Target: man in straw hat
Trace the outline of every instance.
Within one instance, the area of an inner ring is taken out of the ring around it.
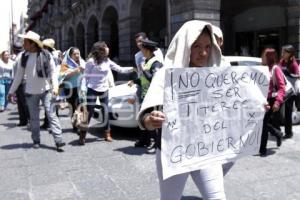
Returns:
[[[42,49],[43,45],[38,34],[32,31],[28,31],[25,35],[22,34],[17,36],[24,38],[23,48],[24,46],[25,52],[21,56],[19,61],[16,75],[9,92],[8,99],[12,98],[23,77],[26,76],[26,85],[25,89],[26,97],[30,118],[30,122],[32,135],[33,145],[34,148],[40,148],[40,142],[39,107],[40,100],[42,101],[49,121],[57,149],[58,152],[64,151],[60,148],[66,144],[62,140],[62,132],[59,120],[55,113],[55,106],[52,105],[53,100],[52,95],[56,96],[58,92],[58,83],[57,76],[55,72],[55,65],[52,56],[46,51]]]

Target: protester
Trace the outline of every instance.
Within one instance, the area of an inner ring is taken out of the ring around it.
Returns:
[[[142,102],[145,96],[150,85],[152,79],[156,72],[162,67],[162,63],[160,62],[159,57],[155,56],[154,52],[156,51],[157,47],[157,43],[148,39],[142,39],[141,42],[141,53],[142,51],[144,58],[145,56],[145,63],[143,67],[142,65],[141,71],[142,69],[142,74],[139,79],[135,80],[135,81],[130,83],[131,86],[134,83],[140,83],[141,87],[141,102]],[[146,146],[149,153],[153,150],[155,150],[156,142],[156,132],[154,131],[147,131],[141,130],[140,136],[139,140],[136,141],[134,145],[136,147],[142,147]]]
[[[299,67],[297,62],[295,58],[295,53],[296,49],[291,45],[286,45],[282,47],[281,61],[280,59],[279,65],[282,69],[283,72],[288,79],[291,83],[295,83],[298,78],[299,80]],[[285,128],[285,132],[284,139],[292,138],[293,137],[292,124],[292,116],[293,106],[296,99],[296,95],[294,95],[289,98],[288,98],[284,104],[285,108],[285,122],[284,124]]]
[[[268,48],[263,51],[262,56],[262,64],[268,66],[270,74],[270,81],[268,95],[267,99],[269,105],[271,109],[266,112],[264,117],[263,124],[263,128],[262,132],[260,149],[259,151],[261,156],[265,156],[267,153],[267,148],[266,150],[269,132],[276,137],[277,141],[277,147],[281,146],[281,140],[283,134],[278,126],[280,122],[280,114],[279,110],[282,105],[285,94],[285,82],[282,70],[277,64],[277,54],[275,50],[276,49]]]
[[[42,40],[43,46],[43,48],[49,51],[50,54],[54,60],[56,68],[55,68],[57,76],[58,76],[57,65],[58,67],[58,61],[55,60],[58,59],[54,57],[53,52],[53,51],[57,50],[53,47],[55,46],[55,42],[54,39],[50,38],[49,38]],[[50,128],[49,123],[49,121],[46,114],[46,110],[44,116],[45,116],[43,121],[44,121],[43,125],[40,126],[41,129],[46,129]]]
[[[146,33],[142,32],[140,32],[135,35],[135,40],[136,46],[137,46],[139,50],[135,55],[135,63],[137,70],[137,75],[139,79],[143,74],[143,66],[145,63],[145,59],[146,59],[141,50],[142,46],[142,40],[148,39]],[[155,48],[157,49],[154,51],[155,58],[156,57],[160,63],[163,63],[164,58],[162,53],[160,49],[159,48]]]
[[[6,110],[8,104],[7,97],[10,86],[12,82],[13,76],[13,62],[10,58],[10,55],[8,51],[4,51],[1,53],[0,68],[0,112],[2,112]]]
[[[17,73],[9,92],[8,98],[12,99],[16,90],[21,83],[24,76],[26,76],[26,82],[25,95],[28,107],[30,118],[30,122],[33,144],[33,148],[40,148],[40,143],[39,104],[41,100],[46,111],[46,114],[49,119],[52,133],[56,146],[58,152],[64,151],[60,148],[66,144],[62,140],[62,132],[59,120],[55,113],[55,110],[52,105],[53,99],[52,97],[57,95],[58,91],[58,84],[54,61],[47,51],[42,50],[43,45],[38,34],[32,31],[28,31],[25,35],[19,35],[19,37],[24,38],[24,42],[23,46],[25,50],[21,55],[18,61]]]
[[[81,81],[83,73],[85,66],[85,61],[81,58],[79,49],[76,47],[70,47],[66,52],[63,60],[61,65],[59,78],[61,83],[63,84],[64,92],[65,93],[67,102],[71,105],[72,110],[71,113],[71,117],[72,117],[79,103],[79,94],[81,85]],[[77,133],[77,127],[73,126],[73,131]]]
[[[93,115],[96,101],[97,98],[99,98],[102,108],[101,110],[104,122],[103,126],[104,130],[104,137],[107,142],[112,142],[109,119],[108,108],[108,91],[110,83],[111,73],[111,69],[121,73],[129,73],[133,71],[133,68],[123,68],[118,65],[114,62],[109,59],[109,49],[106,43],[102,41],[97,41],[99,42],[94,43],[89,57],[90,57],[86,64],[86,69],[85,67],[84,74],[85,82],[87,89],[87,96],[88,118],[88,123]],[[81,131],[79,140],[79,144],[84,145],[85,141],[86,131]]]
[[[24,126],[28,125],[30,120],[29,115],[28,107],[26,102],[25,95],[25,88],[26,80],[25,75],[16,91],[16,99],[19,117],[19,124],[18,122],[17,126]],[[20,59],[23,50],[22,46],[18,44],[14,44],[13,48],[14,50],[14,60],[13,73],[16,74]]]
[[[155,108],[163,106],[164,86],[164,68],[177,67],[182,68],[187,67],[220,66],[221,58],[221,53],[212,32],[211,24],[203,21],[194,20],[185,23],[175,35],[168,49],[165,59],[164,67],[156,73],[152,81],[149,89],[143,102],[138,118],[141,129],[153,130],[158,129],[160,136],[162,124],[165,120],[165,115],[161,109],[155,110]],[[203,169],[177,175],[171,177],[163,181],[162,174],[161,151],[157,149],[156,154],[156,159],[157,171],[160,188],[161,200],[180,200],[188,176],[191,175],[201,194],[204,200],[211,199],[217,199],[221,200],[226,199],[224,189],[223,180],[222,165],[217,163],[210,165]],[[158,148],[160,149],[160,143],[158,143]]]

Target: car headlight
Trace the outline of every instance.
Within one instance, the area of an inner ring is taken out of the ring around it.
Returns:
[[[128,95],[126,96],[118,97],[114,97],[110,99],[110,103],[111,105],[118,104],[122,103],[135,104],[136,100],[136,97],[132,95]]]

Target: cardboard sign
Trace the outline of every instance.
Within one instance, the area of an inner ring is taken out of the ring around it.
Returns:
[[[190,68],[172,68],[166,70],[165,81],[164,105],[163,109],[166,116],[166,121],[163,125],[162,130],[162,154],[163,178],[165,179],[174,175],[192,171],[207,167],[211,164],[216,162],[225,163],[247,155],[257,154],[259,150],[261,137],[263,119],[265,112],[266,99],[269,85],[269,72],[267,66],[239,66],[237,67],[212,67]]]

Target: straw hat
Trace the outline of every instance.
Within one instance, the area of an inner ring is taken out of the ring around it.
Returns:
[[[53,47],[55,46],[55,42],[54,39],[50,38],[48,38],[42,41],[44,47],[48,47],[54,51],[57,50]]]
[[[37,44],[40,48],[43,48],[43,45],[41,41],[40,40],[40,35],[32,31],[29,31],[25,34],[18,34],[18,37],[31,40]]]

